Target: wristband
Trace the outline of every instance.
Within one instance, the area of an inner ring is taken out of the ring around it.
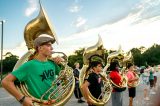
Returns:
[[[22,104],[24,102],[25,96],[24,96],[18,101]]]

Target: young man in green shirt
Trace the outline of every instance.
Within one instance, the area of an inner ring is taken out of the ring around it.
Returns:
[[[40,36],[34,40],[34,45],[36,52],[36,54],[33,59],[25,63],[15,70],[10,74],[5,77],[2,81],[2,86],[19,101],[25,106],[33,106],[33,102],[34,102],[33,98],[29,97],[25,97],[22,93],[17,90],[15,84],[13,83],[17,80],[19,80],[21,82],[25,82],[27,86],[28,90],[29,93],[35,97],[40,99],[40,98],[43,94],[46,91],[51,87],[52,81],[54,81],[57,75],[59,74],[60,70],[59,66],[55,63],[59,63],[63,60],[61,58],[57,58],[56,57],[55,62],[47,59],[49,58],[47,57],[51,56],[53,48],[52,47],[52,43],[54,42],[54,38],[52,38],[48,36]],[[44,97],[44,99],[47,99],[47,97]],[[55,101],[50,101],[53,102]]]

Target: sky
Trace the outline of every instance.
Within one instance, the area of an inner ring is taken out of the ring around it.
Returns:
[[[86,48],[96,44],[98,40],[98,34],[102,39],[104,48],[108,50],[112,49],[117,50],[120,45],[122,49],[126,52],[133,48],[137,48],[143,46],[147,48],[152,46],[154,44],[160,44],[160,33],[159,29],[160,23],[160,0],[41,0],[41,3],[45,10],[51,22],[50,24],[53,25],[56,32],[59,44],[53,44],[54,51],[60,51],[65,53],[68,55],[72,54],[75,50],[79,50],[81,48]],[[4,26],[3,43],[3,53],[10,52],[15,55],[21,56],[27,52],[27,48],[24,39],[24,29],[27,24],[33,19],[37,17],[39,12],[39,0],[0,0],[0,21],[5,20]],[[0,25],[0,34],[2,31],[2,25]]]

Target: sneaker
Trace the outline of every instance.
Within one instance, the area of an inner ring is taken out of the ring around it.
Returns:
[[[151,94],[155,94],[157,93],[153,91],[151,92],[149,93]]]
[[[148,100],[146,101],[150,100],[149,97],[145,97],[144,100]]]
[[[81,98],[80,100],[79,98],[78,103],[84,103],[85,101],[84,102]]]

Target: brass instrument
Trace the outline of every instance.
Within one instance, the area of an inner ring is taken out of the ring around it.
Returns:
[[[35,106],[63,106],[70,98],[71,97],[74,90],[75,85],[75,81],[72,68],[71,68],[67,65],[68,61],[67,57],[64,53],[60,52],[55,52],[52,54],[58,53],[62,54],[65,60],[65,61],[60,64],[65,68],[60,72],[60,73],[57,79],[53,81],[51,88],[48,89],[41,97],[42,98],[36,98],[31,95],[28,91],[28,89],[25,83],[21,82],[20,82],[17,84],[16,85],[17,89],[26,96],[34,98],[35,102],[34,103]],[[27,46],[29,50],[28,51],[24,56],[22,56],[16,64],[13,70],[15,70],[21,65],[27,61],[28,61],[31,56],[35,54],[35,51],[33,46],[33,42],[35,38],[42,34],[48,34],[51,36],[57,41],[55,32],[50,24],[47,15],[44,10],[40,3],[40,12],[37,18],[36,18],[29,22],[25,28],[25,30],[24,35]],[[55,100],[55,103],[51,104],[45,104],[50,102],[51,100]],[[44,100],[43,96],[48,95],[48,100]],[[56,85],[56,90],[55,88]],[[55,97],[57,98],[54,98]]]
[[[123,67],[123,64],[124,54],[121,49],[120,47],[119,50],[108,55],[107,60],[107,65],[105,67],[105,71],[108,72],[106,71],[110,65],[111,62],[116,61],[117,61],[122,69],[120,70],[121,78],[121,84],[119,85],[115,84],[110,78],[110,82],[112,83],[113,88],[118,89],[121,91],[125,90],[127,86],[128,79],[126,75],[125,74],[124,69],[125,71],[125,67]],[[111,71],[110,69],[109,72]]]
[[[41,4],[40,2],[40,11],[38,16],[34,19],[29,22],[26,26],[24,32],[24,38],[26,42],[26,46],[27,46],[29,50],[35,47],[33,47],[33,42],[35,38],[36,38],[40,35],[43,34],[47,34],[54,38],[57,43],[58,43],[58,41],[55,31],[53,30],[54,28],[51,24],[51,23],[44,9]]]
[[[128,87],[137,87],[140,83],[140,79],[138,74],[134,71],[134,73],[133,71],[134,75],[137,79],[138,80],[131,83],[128,82]]]
[[[89,73],[92,73],[90,72],[92,71],[88,70],[89,66],[89,64],[92,60],[93,58],[98,56],[100,60],[102,59],[103,61],[104,57],[104,51],[102,41],[100,37],[99,35],[99,39],[96,45],[90,47],[85,49],[83,56],[83,66],[80,72],[79,81],[81,91],[84,96],[82,89],[82,84],[84,83],[84,79],[88,77]],[[108,79],[107,78],[106,73],[105,75],[103,71],[101,74],[101,79],[102,77],[104,87],[102,89],[102,94],[101,92],[102,98],[103,99],[97,99],[94,97],[93,96],[90,92],[89,95],[89,97],[94,105],[99,106],[101,105],[102,106],[106,104],[109,99],[111,95],[112,89],[112,87]]]

